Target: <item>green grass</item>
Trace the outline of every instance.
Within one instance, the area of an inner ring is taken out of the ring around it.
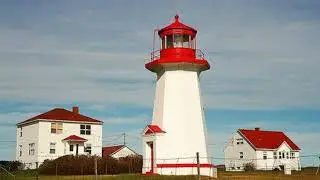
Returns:
[[[310,180],[320,180],[320,172],[316,177],[315,173],[317,168],[311,168],[307,169],[303,169],[302,171],[293,171],[291,175],[284,175],[283,172],[265,171],[243,172],[232,172],[218,171],[218,179],[227,180],[235,179],[240,180],[273,180],[271,179],[278,180],[305,180],[303,179]],[[15,178],[6,175],[0,172],[0,180],[37,180],[35,179],[44,180],[94,180],[95,176],[91,175],[83,176],[46,176],[42,175],[37,177],[37,171],[21,171],[19,172],[14,172]],[[129,175],[99,175],[97,180],[195,180],[198,178],[195,176],[152,176],[136,175],[133,174]],[[210,179],[207,177],[202,177],[201,180]]]

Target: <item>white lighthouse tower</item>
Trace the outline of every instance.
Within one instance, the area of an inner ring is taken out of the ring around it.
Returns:
[[[196,30],[180,22],[178,14],[173,23],[157,31],[161,41],[161,49],[151,53],[151,61],[144,66],[149,70],[157,74],[156,90],[155,97],[152,123],[145,128],[143,132],[143,152],[144,156],[143,169],[143,173],[148,174],[183,175],[188,175],[197,174],[198,164],[197,165],[196,153],[198,152],[200,156],[200,160],[199,167],[201,175],[214,176],[215,169],[208,157],[207,142],[207,137],[205,121],[201,99],[199,79],[200,73],[210,68],[209,63],[205,60],[202,52],[196,49]]]

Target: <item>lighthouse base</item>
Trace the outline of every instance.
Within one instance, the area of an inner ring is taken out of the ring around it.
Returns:
[[[150,174],[165,175],[197,175],[198,173],[198,166],[197,164],[189,163],[191,164],[184,163],[186,164],[157,164],[157,167],[155,168],[153,173],[147,172],[146,171],[146,175]],[[200,175],[202,176],[217,177],[217,170],[215,166],[211,164],[201,164],[199,165]]]

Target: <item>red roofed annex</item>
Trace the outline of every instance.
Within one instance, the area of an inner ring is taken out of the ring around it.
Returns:
[[[276,131],[263,131],[257,128],[254,130],[239,129],[239,131],[253,146],[257,149],[276,149],[280,146],[281,146],[283,142],[285,142],[289,145],[292,150],[299,150],[301,149],[282,132]]]
[[[227,144],[224,149],[225,161],[225,166],[227,171],[243,171],[246,163],[253,163],[256,169],[261,170],[287,169],[289,168],[292,170],[301,170],[300,155],[300,148],[284,133],[280,131],[271,131],[261,130],[259,127],[254,129],[240,129],[229,139]]]

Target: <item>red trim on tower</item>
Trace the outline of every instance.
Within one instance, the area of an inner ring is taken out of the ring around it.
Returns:
[[[210,69],[210,65],[205,58],[203,53],[199,50],[196,49],[196,42],[195,38],[197,31],[193,28],[181,23],[177,14],[175,20],[172,24],[163,28],[158,31],[159,36],[162,37],[166,35],[174,35],[178,34],[183,35],[190,35],[192,38],[189,37],[189,40],[181,40],[175,40],[175,35],[169,42],[172,44],[169,46],[167,46],[168,42],[169,41],[165,38],[161,40],[162,45],[165,45],[159,51],[155,51],[151,53],[151,58],[150,62],[146,63],[145,66],[150,71],[158,73],[158,72],[162,72],[163,69],[169,65],[170,67],[185,68],[195,68],[200,71],[204,71]],[[189,43],[189,46],[184,46],[180,43]],[[178,42],[181,45],[173,45]]]
[[[199,166],[195,163],[180,163],[178,164],[157,164],[157,167],[160,168],[191,168]],[[200,164],[200,168],[215,168],[216,166],[212,164],[204,163],[205,164]]]
[[[154,134],[155,132],[155,134],[158,133],[164,133],[166,132],[162,130],[159,126],[155,125],[147,125],[147,126],[144,131],[145,132],[144,135]]]
[[[177,14],[175,17],[175,21],[171,24],[159,30],[158,34],[162,37],[165,35],[171,34],[175,33],[188,34],[192,35],[194,37],[196,35],[197,31],[193,28],[180,22],[179,17]]]

